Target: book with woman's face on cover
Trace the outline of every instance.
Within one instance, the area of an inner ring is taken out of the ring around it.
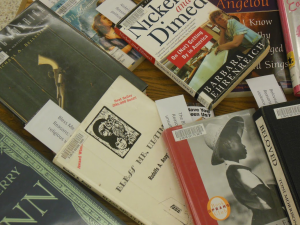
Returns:
[[[166,1],[156,0],[144,0],[139,4],[117,24],[115,31],[143,54],[148,59],[207,108],[213,108],[220,103],[223,98],[245,77],[249,74],[254,67],[261,61],[268,52],[270,47],[267,39],[231,17],[207,0],[193,0],[189,1],[181,0]]]

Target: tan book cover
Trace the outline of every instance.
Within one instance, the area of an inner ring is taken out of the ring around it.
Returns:
[[[163,128],[155,103],[126,80],[120,76],[112,85],[91,111],[54,159],[54,163],[58,165],[112,204],[141,224],[162,225],[174,225],[191,224],[191,219],[188,214],[182,194],[161,136]]]
[[[8,23],[14,19],[16,15],[20,13],[25,8],[27,0],[1,0],[0,3],[0,30],[2,30]]]

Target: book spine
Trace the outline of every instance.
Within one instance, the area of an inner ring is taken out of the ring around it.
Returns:
[[[120,29],[116,27],[115,30],[116,33],[120,36],[127,42],[144,56],[153,64],[158,68],[176,83],[186,91],[192,96],[195,97],[196,93],[189,85],[185,83],[177,76],[167,68],[164,66],[159,62],[155,60],[155,58],[146,51],[144,49],[125,34]],[[208,108],[209,108],[210,102],[208,104],[207,102],[198,100],[199,102]]]
[[[283,32],[285,45],[286,49],[289,68],[291,77],[294,94],[295,96],[300,97],[300,79],[299,70],[300,70],[298,62],[299,61],[298,54],[294,52],[298,51],[297,50],[297,47],[294,42],[292,36],[293,35],[297,35],[292,31],[291,26],[293,25],[291,19],[291,18],[288,17],[288,13],[292,14],[291,13],[285,4],[284,0],[277,0],[279,11],[280,18]]]
[[[88,188],[94,192],[106,201],[112,205],[120,211],[140,225],[147,225],[141,221],[130,213],[125,209],[118,204],[106,195],[102,193],[91,185],[87,181],[76,175],[59,162],[58,161],[54,159],[54,161],[53,161],[56,165],[62,169],[67,173],[73,177]]]
[[[294,199],[293,199],[291,190],[289,187],[287,179],[284,173],[283,167],[280,161],[278,148],[274,145],[271,137],[269,133],[268,128],[262,115],[257,118],[255,122],[257,127],[265,149],[267,155],[278,185],[280,190],[281,195],[287,210],[292,225],[299,225],[300,223],[300,217],[298,212],[296,206]]]
[[[188,192],[185,188],[184,185],[179,178],[181,177],[181,174],[179,170],[175,165],[176,161],[175,157],[173,154],[172,150],[170,146],[172,145],[170,141],[169,143],[169,139],[168,135],[171,135],[165,131],[164,131],[162,135],[164,141],[165,147],[167,152],[170,157],[172,166],[174,170],[176,177],[175,175],[178,184],[179,184],[181,191],[182,194],[185,200],[188,211],[191,216],[192,214],[192,220],[194,224],[198,224],[201,225],[201,222],[196,220],[197,217],[193,216],[193,212],[194,213],[189,203]]]

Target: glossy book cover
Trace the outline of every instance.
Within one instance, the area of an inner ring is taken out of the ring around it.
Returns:
[[[89,194],[58,168],[42,156],[0,121],[0,163],[1,167],[0,174],[0,224],[39,224],[43,225],[48,224],[83,224],[94,225],[98,224],[117,225],[125,224],[111,213],[100,203]]]
[[[131,72],[64,21],[50,9],[40,2],[37,1],[32,4],[0,32],[0,101],[5,105],[25,122],[31,119],[42,106],[50,99],[56,103],[78,121],[82,121],[88,113],[117,77],[121,74],[125,77],[142,91],[146,90],[147,84],[137,77]]]
[[[116,25],[116,32],[142,53],[150,61],[208,109],[216,107],[258,64],[268,53],[270,48],[268,39],[260,35],[233,18],[218,8],[207,0],[180,0],[176,1],[144,0]]]
[[[83,33],[92,40],[101,48],[130,70],[134,70],[144,59],[141,53],[140,53],[119,36],[115,34],[113,29],[115,25],[110,19],[99,13],[96,9],[104,0],[101,1],[97,0],[81,0],[77,1],[69,0],[58,0],[55,4],[51,6],[51,9],[69,23],[73,25],[76,29]],[[48,2],[48,0],[44,0],[41,2]]]
[[[216,0],[209,0],[215,5],[243,24],[262,36],[268,39],[270,43],[270,49],[267,55],[250,73],[246,78],[247,79],[273,74],[281,87],[282,87],[285,93],[292,93],[292,83],[288,65],[283,35],[285,31],[283,29],[280,25],[280,19],[277,0],[248,1],[230,0],[232,1]],[[252,95],[251,90],[244,79],[240,84],[238,84],[228,96],[230,97],[247,96]]]
[[[252,116],[255,110],[250,109],[213,118],[167,129],[163,132],[163,137],[168,149],[169,154],[186,199],[195,224],[204,225],[266,225],[285,225],[289,224],[288,218],[281,199],[278,188],[262,143],[258,135]]]

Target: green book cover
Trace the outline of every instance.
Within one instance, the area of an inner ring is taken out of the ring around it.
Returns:
[[[1,167],[0,174],[0,224],[44,224],[87,224],[94,225],[98,224],[105,225],[115,225],[124,224],[106,208],[83,189],[79,185],[37,152],[18,136],[9,128],[0,121],[0,163]]]

